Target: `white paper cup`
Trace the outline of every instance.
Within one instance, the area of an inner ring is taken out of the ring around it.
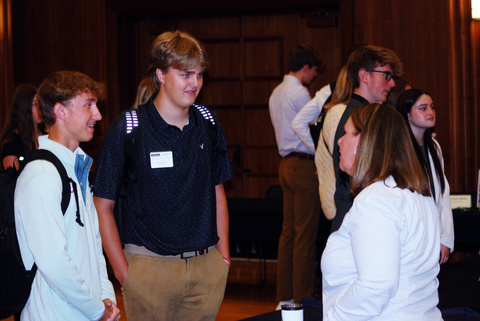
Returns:
[[[282,308],[281,313],[282,317],[282,321],[303,321],[303,305],[301,304],[297,304],[293,303],[295,304],[290,304],[282,305],[281,308]]]

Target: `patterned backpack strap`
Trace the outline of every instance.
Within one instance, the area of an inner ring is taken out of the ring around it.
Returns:
[[[139,111],[135,109],[132,109],[125,112],[126,127],[125,144],[125,156],[124,179],[125,184],[133,184],[135,207],[135,213],[137,218],[142,218],[141,207],[140,189],[136,175],[136,168],[137,162],[140,156],[141,146],[141,134],[139,116]]]
[[[204,119],[210,121],[213,125],[217,124],[215,122],[215,120],[211,112],[204,106],[196,104],[193,104],[193,105],[200,113],[203,117]]]
[[[126,122],[126,133],[129,134],[136,128],[139,126],[138,115],[138,114],[137,110],[133,110],[133,109],[125,112]]]

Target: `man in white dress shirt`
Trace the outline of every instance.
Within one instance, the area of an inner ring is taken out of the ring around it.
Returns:
[[[321,63],[318,53],[313,47],[306,45],[297,45],[290,53],[288,58],[289,72],[284,78],[283,82],[274,89],[269,101],[269,110],[275,133],[279,153],[282,158],[279,169],[279,178],[283,193],[283,227],[279,242],[277,282],[277,299],[281,304],[285,302],[299,302],[303,297],[312,298],[314,294],[314,252],[320,212],[318,189],[318,183],[315,172],[314,152],[309,149],[294,132],[291,126],[292,120],[300,110],[311,98],[310,94],[305,85],[309,85],[316,76]]]

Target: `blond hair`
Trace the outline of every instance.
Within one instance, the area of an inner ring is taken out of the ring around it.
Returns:
[[[347,71],[347,67],[345,64],[341,69],[337,77],[335,88],[333,92],[331,101],[324,106],[325,110],[327,110],[332,107],[338,104],[343,103],[347,104],[351,97],[353,90],[352,85],[348,77]]]
[[[155,89],[153,85],[152,80],[150,77],[146,77],[140,82],[137,89],[137,93],[134,105],[131,107],[134,109],[138,108],[139,106],[144,104],[147,102],[151,95],[155,94]]]
[[[156,75],[156,70],[160,69],[167,74],[170,67],[181,70],[188,70],[193,68],[200,67],[204,72],[208,67],[208,59],[206,51],[201,43],[188,33],[178,30],[174,32],[165,32],[159,35],[152,43],[150,60],[149,73],[156,91],[158,91],[160,87],[159,81]]]

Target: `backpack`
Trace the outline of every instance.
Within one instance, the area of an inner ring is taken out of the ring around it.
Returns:
[[[322,110],[318,117],[316,121],[309,124],[309,130],[313,140],[315,149],[316,150],[318,146],[318,143],[321,131],[323,127],[324,120],[326,113],[326,112],[325,108],[322,108]],[[336,84],[336,82],[333,82],[329,84],[331,90],[331,94],[330,95],[325,102],[323,106],[327,104],[331,101]]]
[[[77,221],[82,227],[83,225],[79,220],[78,196],[75,182],[69,177],[62,163],[51,151],[40,149],[32,152],[21,165],[18,171],[11,167],[5,170],[0,173],[0,319],[4,319],[22,310],[26,303],[29,297],[32,283],[36,273],[37,268],[35,263],[31,270],[26,270],[23,263],[16,233],[15,226],[14,201],[14,193],[17,180],[21,172],[28,162],[35,160],[46,160],[52,163],[57,169],[60,175],[62,182],[62,200],[61,205],[62,213],[65,214],[70,201],[70,183],[73,187],[77,208]]]
[[[114,210],[114,214],[121,242],[123,246],[122,220],[125,215],[125,206],[127,194],[127,188],[129,184],[133,184],[133,195],[135,206],[135,215],[136,219],[142,219],[141,202],[141,195],[139,183],[135,174],[137,161],[140,155],[141,143],[141,135],[139,111],[136,109],[129,109],[122,114],[125,119],[125,155],[126,154],[123,178],[116,200]],[[217,129],[215,125],[215,120],[211,112],[205,107],[201,105],[193,104],[194,109],[199,119],[203,119],[206,123],[208,137],[213,147],[213,152],[222,155],[228,151],[217,146]]]

